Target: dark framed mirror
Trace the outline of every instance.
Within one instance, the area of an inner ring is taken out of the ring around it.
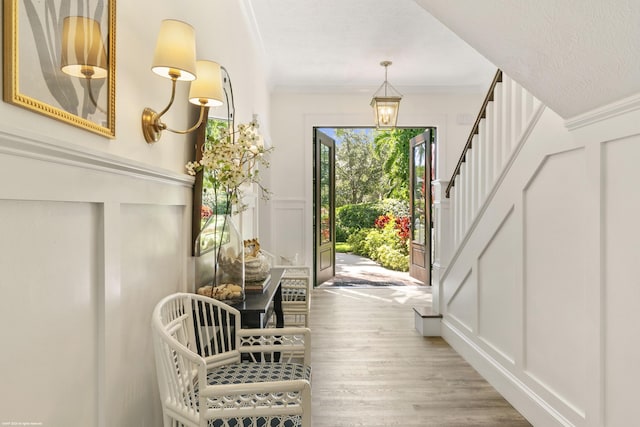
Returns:
[[[235,108],[233,98],[233,90],[229,74],[225,68],[221,66],[224,102],[221,106],[207,109],[205,113],[207,118],[196,132],[195,161],[201,160],[203,148],[209,138],[217,137],[223,132],[234,127]],[[205,240],[197,241],[199,236],[208,218],[215,212],[221,213],[215,196],[206,178],[210,171],[204,168],[196,173],[193,196],[192,229],[192,255],[199,256],[211,250]]]

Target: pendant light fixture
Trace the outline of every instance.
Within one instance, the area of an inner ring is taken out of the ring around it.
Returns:
[[[385,68],[385,79],[383,83],[374,94],[370,104],[374,110],[375,123],[377,128],[396,128],[400,100],[402,99],[402,95],[387,81],[387,68],[393,63],[390,61],[383,61],[379,64]]]

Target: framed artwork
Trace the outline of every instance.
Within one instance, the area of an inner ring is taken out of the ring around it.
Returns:
[[[110,138],[115,137],[115,0],[4,0],[4,85],[3,98],[7,102],[68,123]]]

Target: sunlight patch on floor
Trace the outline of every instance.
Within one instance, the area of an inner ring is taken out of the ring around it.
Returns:
[[[432,301],[431,289],[421,287],[403,286],[391,286],[393,287],[375,288],[376,287],[358,289],[338,288],[333,289],[329,287],[325,288],[317,288],[316,291],[321,291],[357,300],[365,300],[367,299],[381,301],[386,303],[411,304],[423,304],[430,305]]]

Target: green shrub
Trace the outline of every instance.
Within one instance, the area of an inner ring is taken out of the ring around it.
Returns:
[[[352,204],[344,205],[336,209],[336,233],[339,229],[348,234],[356,230],[373,227],[375,221],[380,215],[391,214],[395,217],[405,217],[409,215],[409,207],[408,202],[402,200],[392,199],[385,199],[378,202]]]
[[[373,227],[375,219],[385,212],[380,212],[380,209],[377,203],[361,203],[359,204],[344,205],[336,209],[336,221],[340,223],[341,226],[350,231]]]
[[[350,234],[350,230],[342,225],[337,219],[335,224],[336,230],[336,236],[335,238],[337,242],[346,242]]]
[[[409,271],[409,256],[396,249],[389,245],[382,245],[377,250],[377,261],[384,267],[392,270],[399,271]]]
[[[347,242],[351,247],[352,252],[361,256],[370,257],[365,248],[365,240],[368,234],[372,229],[362,229],[354,232],[349,235]]]
[[[351,245],[345,242],[336,242],[335,247],[336,254],[337,253],[348,253],[352,252]]]
[[[407,202],[393,199],[387,199],[380,202],[345,205],[336,210],[336,241],[347,241],[353,253],[367,257],[378,262],[386,268],[401,271],[408,271],[409,264],[407,239],[408,227],[399,227],[397,220],[406,222],[409,209]]]
[[[369,258],[378,261],[378,249],[383,246],[387,245],[391,247],[395,246],[395,238],[392,233],[389,233],[389,231],[384,229],[373,229],[366,235],[364,246]]]
[[[408,271],[409,261],[407,243],[402,241],[398,236],[398,234],[393,225],[393,221],[391,221],[383,228],[374,228],[358,230],[350,235],[348,241],[351,247],[353,253],[369,258],[380,263],[383,267],[394,270],[401,271]]]

